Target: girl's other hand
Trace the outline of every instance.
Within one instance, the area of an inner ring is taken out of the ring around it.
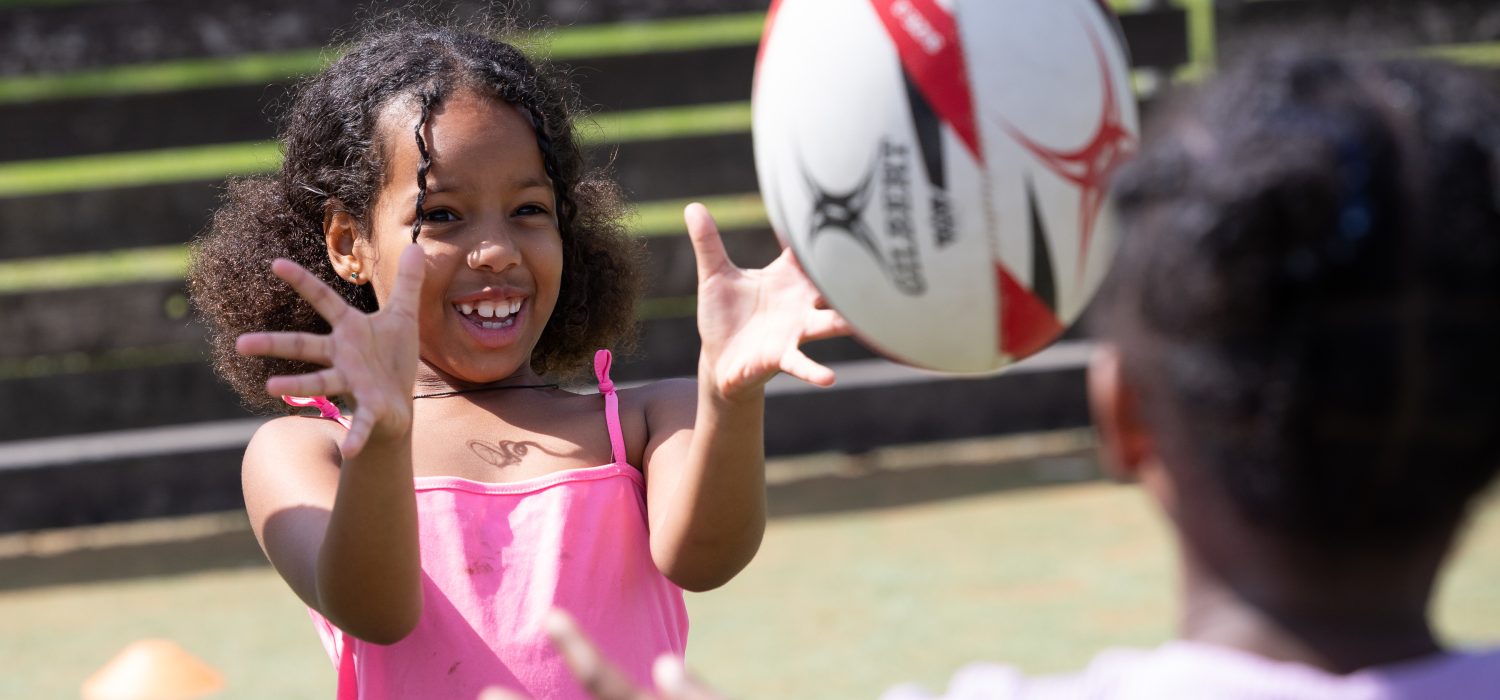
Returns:
[[[852,329],[842,316],[827,306],[788,248],[766,268],[746,270],[736,267],[728,258],[716,224],[704,205],[696,203],[687,206],[684,215],[697,262],[698,286],[698,326],[702,344],[701,368],[720,396],[731,400],[760,387],[780,370],[817,386],[831,386],[836,378],[832,370],[808,358],[799,348],[804,342],[848,335]]]
[[[272,262],[272,271],[312,305],[331,326],[329,335],[299,332],[268,332],[244,334],[237,339],[236,350],[242,354],[296,360],[328,367],[308,374],[275,376],[267,381],[266,389],[271,395],[321,396],[351,396],[356,406],[352,425],[339,449],[346,459],[356,456],[367,444],[402,438],[411,431],[412,393],[418,359],[418,298],[425,273],[422,249],[414,243],[404,250],[399,261],[397,278],[387,303],[377,312],[366,314],[348,305],[337,293],[297,263],[282,258]]]
[[[554,646],[563,656],[570,670],[594,700],[725,700],[722,696],[687,673],[679,659],[669,656],[659,658],[653,668],[653,679],[657,687],[655,693],[640,688],[605,658],[589,638],[581,632],[574,621],[564,612],[555,608],[546,619],[547,632]],[[481,693],[477,700],[524,700],[521,696],[493,687]]]

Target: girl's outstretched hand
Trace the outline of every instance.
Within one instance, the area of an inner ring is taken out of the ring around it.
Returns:
[[[596,700],[724,700],[723,696],[705,685],[686,670],[681,660],[669,655],[659,658],[653,666],[652,675],[656,688],[654,692],[639,687],[607,659],[569,616],[560,610],[553,609],[546,620],[547,633],[553,645],[561,654],[570,670],[589,695]],[[525,700],[522,696],[492,687],[480,694],[477,700]]]
[[[836,379],[832,370],[808,358],[798,347],[805,342],[850,334],[850,326],[836,311],[824,307],[823,300],[788,248],[766,268],[746,270],[736,267],[728,258],[716,224],[704,205],[696,203],[687,206],[684,215],[697,262],[698,286],[698,326],[702,344],[702,361],[720,395],[730,399],[761,386],[780,370],[817,386],[830,386]]]
[[[266,389],[271,395],[321,396],[350,395],[356,404],[352,425],[339,449],[346,459],[356,456],[366,444],[402,437],[411,431],[412,393],[418,359],[418,298],[425,272],[422,249],[414,243],[401,252],[396,281],[386,305],[369,315],[348,305],[337,293],[297,263],[282,258],[272,262],[272,271],[312,305],[331,326],[329,335],[301,332],[268,332],[244,334],[237,339],[236,349],[240,354],[281,358],[323,365],[328,369],[299,375],[275,376],[267,381]]]

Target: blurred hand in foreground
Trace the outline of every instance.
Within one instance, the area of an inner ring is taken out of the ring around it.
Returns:
[[[654,692],[637,687],[627,676],[605,659],[591,640],[580,631],[572,618],[562,611],[554,609],[547,620],[547,631],[553,644],[562,654],[571,671],[591,696],[597,700],[725,700],[722,696],[689,675],[680,659],[670,655],[659,657],[653,667]],[[522,697],[504,690],[492,688],[483,692],[476,700],[527,700]]]

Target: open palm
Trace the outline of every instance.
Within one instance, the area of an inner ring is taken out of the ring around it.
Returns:
[[[244,334],[237,339],[236,348],[241,354],[274,357],[323,365],[326,369],[299,375],[276,376],[267,381],[266,389],[271,395],[322,396],[340,395],[352,397],[357,408],[349,431],[340,448],[345,458],[356,456],[369,441],[404,435],[410,429],[412,410],[411,392],[418,362],[418,298],[425,272],[421,248],[414,244],[403,250],[391,296],[379,311],[367,314],[349,305],[323,282],[292,260],[278,259],[272,263],[272,271],[294,288],[332,326],[328,335],[302,332],[268,332]]]
[[[698,324],[706,366],[721,395],[729,399],[762,385],[780,370],[818,386],[830,386],[835,378],[832,370],[811,360],[800,350],[801,343],[850,334],[849,324],[835,311],[822,307],[821,296],[806,276],[789,249],[764,268],[746,270],[736,267],[728,258],[715,223],[703,204],[689,205],[684,216],[697,261],[698,283]]]

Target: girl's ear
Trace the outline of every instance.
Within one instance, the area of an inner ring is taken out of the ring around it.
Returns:
[[[1110,476],[1123,481],[1138,481],[1142,476],[1142,470],[1150,467],[1156,458],[1154,441],[1142,419],[1135,390],[1125,381],[1121,371],[1118,347],[1102,342],[1095,346],[1088,368],[1088,394],[1104,467]]]
[[[344,207],[338,199],[331,199],[326,206],[323,225],[327,254],[334,269],[339,276],[356,284],[363,284],[367,279],[367,267],[362,255],[363,249],[359,235],[359,223]]]

